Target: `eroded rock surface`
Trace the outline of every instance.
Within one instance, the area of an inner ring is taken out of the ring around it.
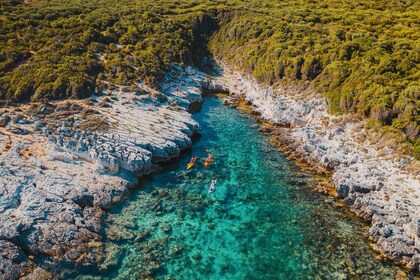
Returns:
[[[173,77],[168,75],[168,85],[164,91],[160,92],[144,87],[142,92],[131,92],[113,91],[105,95],[82,101],[67,101],[1,109],[0,120],[3,125],[0,129],[0,197],[0,279],[15,279],[23,275],[34,266],[28,256],[46,256],[53,263],[55,258],[70,262],[81,262],[85,265],[100,259],[100,251],[91,249],[100,246],[102,223],[100,218],[103,212],[121,199],[130,187],[136,184],[138,176],[151,172],[154,164],[178,156],[181,151],[191,146],[191,135],[200,128],[187,111],[191,103],[201,100],[200,91],[172,86],[189,77],[175,68]]]

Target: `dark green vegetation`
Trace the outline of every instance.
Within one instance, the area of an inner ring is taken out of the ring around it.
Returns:
[[[353,112],[373,119],[410,146],[419,158],[420,102],[420,51],[419,4],[412,0],[392,1],[358,0],[352,1],[306,1],[296,0],[274,1],[263,0],[245,1],[232,0],[218,1],[198,1],[188,0],[170,1],[114,0],[70,1],[52,0],[29,4],[21,3],[17,0],[2,0],[0,38],[0,100],[20,101],[88,96],[91,92],[103,90],[105,80],[122,85],[132,85],[134,81],[141,80],[155,87],[171,63],[193,64],[207,43],[214,56],[227,60],[242,70],[252,74],[262,83],[273,85],[293,82],[312,81],[317,90],[329,98],[332,113]]]
[[[128,85],[140,79],[154,86],[172,62],[193,64],[194,27],[204,15],[200,13],[188,13],[184,15],[172,12],[179,5],[171,4],[160,5],[157,1],[110,1],[106,0],[90,1],[70,1],[52,0],[29,4],[3,3],[0,54],[0,99],[16,101],[65,98],[70,97],[86,97],[95,91],[99,91],[100,80],[107,80],[117,84]],[[185,12],[188,7],[183,5]]]

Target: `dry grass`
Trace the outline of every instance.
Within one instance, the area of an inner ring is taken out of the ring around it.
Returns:
[[[106,119],[102,116],[98,115],[89,115],[91,116],[86,116],[83,121],[78,125],[81,130],[93,132],[104,132],[108,130],[110,126],[110,125]]]
[[[108,103],[109,99],[107,98],[105,98],[105,99],[101,101],[98,105],[98,107],[104,108],[108,108],[112,106],[109,104]]]
[[[81,112],[81,117],[84,119],[92,115],[100,114],[98,113],[100,112],[92,108],[85,107]]]

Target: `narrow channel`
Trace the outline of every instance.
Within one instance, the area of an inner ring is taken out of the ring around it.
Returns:
[[[245,112],[224,106],[221,97],[213,95],[205,98],[202,109],[193,116],[201,125],[200,137],[195,141],[191,150],[181,156],[180,160],[166,167],[165,171],[143,181],[141,187],[135,190],[105,216],[106,232],[105,248],[106,255],[100,270],[87,272],[79,271],[79,279],[170,279],[394,279],[398,269],[391,263],[381,260],[371,249],[367,240],[363,235],[367,225],[350,214],[345,209],[335,205],[336,201],[312,191],[314,178],[298,169],[270,142],[270,138],[260,133],[258,123]],[[214,152],[214,161],[207,170],[203,165],[208,152]],[[192,156],[200,157],[195,166],[186,172],[186,165]],[[214,193],[209,196],[208,191],[211,180],[218,178]]]

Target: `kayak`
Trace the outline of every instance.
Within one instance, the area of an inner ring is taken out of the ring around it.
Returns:
[[[214,192],[216,183],[217,183],[217,179],[213,179],[215,180],[212,180],[212,182],[209,188],[208,193],[209,195]]]
[[[193,157],[189,163],[187,165],[187,170],[191,169],[195,164],[198,158],[199,157]]]
[[[213,159],[214,153],[211,153],[206,160],[204,166],[205,167],[207,168],[213,161]]]

